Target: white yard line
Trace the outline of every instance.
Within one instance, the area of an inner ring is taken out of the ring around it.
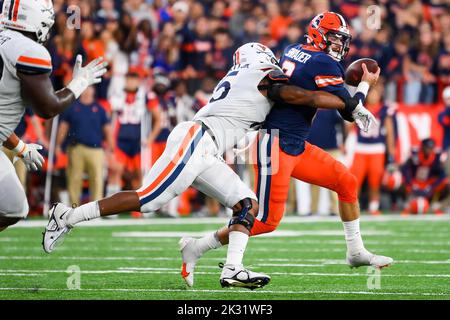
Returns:
[[[72,290],[65,288],[40,288],[0,287],[0,291],[29,291],[34,293],[41,291],[53,291],[57,292],[68,291],[73,291],[76,293],[81,291],[102,292],[129,292],[133,293],[138,292],[159,293],[176,292],[189,294],[194,293],[218,293],[223,294],[236,293],[249,295],[254,294],[258,295],[263,294],[294,295],[296,294],[301,295],[317,294],[346,295],[350,294],[361,295],[395,295],[418,296],[450,296],[450,293],[410,292],[392,292],[370,291],[328,291],[324,290],[300,291],[258,290],[254,291],[244,290],[218,290],[196,289],[154,289],[132,288],[82,288],[78,290]]]
[[[128,267],[121,267],[121,268],[110,270],[80,270],[81,274],[180,274],[180,268],[150,268]],[[55,273],[66,274],[68,270],[52,269],[4,269],[5,270],[0,269],[0,275],[33,276],[41,276],[48,273]],[[322,276],[331,277],[367,277],[367,273],[330,273],[308,272],[270,272],[272,276],[276,275],[283,276],[308,276],[324,277]],[[450,278],[450,274],[382,274],[382,277],[412,277],[441,278]],[[203,275],[218,275],[220,272],[217,267],[209,266],[201,266],[197,269],[217,269],[217,272],[200,271],[196,271],[196,274]]]
[[[73,247],[72,245],[58,248],[58,252],[70,252],[70,253],[83,251],[88,252],[100,252],[105,253],[110,251],[117,252],[148,252],[178,250],[175,246],[172,248],[164,247],[144,246],[140,247],[132,246],[115,246],[112,248],[97,247],[93,248],[84,246],[82,247]],[[341,253],[346,249],[338,248],[277,248],[276,252],[290,252],[313,253],[319,253],[323,252],[330,253],[330,252],[337,253]],[[404,253],[422,253],[445,254],[450,254],[450,250],[416,249],[397,249]],[[38,247],[22,247],[15,246],[11,247],[2,248],[1,251],[6,252],[24,252],[22,251],[42,252],[42,249]],[[268,252],[273,253],[275,249],[269,248],[264,248],[252,247],[250,252]]]
[[[134,226],[157,225],[187,225],[192,224],[196,225],[201,224],[227,224],[229,219],[227,218],[196,218],[192,217],[190,218],[162,219],[155,218],[145,219],[119,219],[113,220],[99,219],[82,223],[80,225],[89,227],[110,226]],[[362,216],[361,220],[369,222],[411,221],[450,221],[450,215],[437,216],[433,215],[413,216],[404,217],[399,215],[383,215],[378,217],[368,216]],[[283,224],[290,223],[310,223],[333,222],[340,222],[339,217],[309,217],[287,216],[283,218]],[[26,220],[18,223],[14,228],[21,227],[45,227],[47,223],[47,220]]]
[[[127,238],[158,238],[173,237],[177,238],[185,236],[200,237],[206,234],[211,233],[217,230],[209,230],[207,231],[142,231],[120,232],[113,232],[112,235],[114,237]],[[289,237],[316,236],[343,236],[343,230],[315,230],[307,231],[285,230],[277,230],[270,233],[259,235],[258,238]],[[365,230],[364,235],[389,236],[393,234],[388,231]]]
[[[94,257],[86,256],[64,256],[62,257],[54,257],[55,260],[85,260],[100,261],[104,260],[121,261],[138,261],[142,260],[151,261],[177,261],[181,258],[167,257],[161,257],[117,256]],[[346,265],[345,260],[337,259],[290,259],[286,261],[308,262],[326,264]],[[450,259],[445,260],[395,260],[395,263],[410,264],[450,264]],[[0,256],[0,261],[4,259],[5,260],[49,260],[49,256],[37,256],[28,255],[24,256]],[[223,258],[202,258],[202,260],[212,260],[223,261]],[[261,259],[264,261],[270,261],[270,259]],[[281,267],[283,265],[278,265]]]

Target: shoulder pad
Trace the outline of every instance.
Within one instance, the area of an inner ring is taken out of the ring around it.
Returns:
[[[23,73],[32,74],[40,74],[47,73],[52,71],[52,66],[51,57],[47,49],[43,46],[33,41],[29,40],[26,48],[23,48],[17,58],[15,66],[17,70]]]

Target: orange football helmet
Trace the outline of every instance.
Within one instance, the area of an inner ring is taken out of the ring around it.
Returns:
[[[312,19],[309,25],[307,37],[308,43],[318,49],[325,52],[338,61],[342,60],[347,55],[350,48],[351,35],[345,20],[341,15],[334,12],[323,12]]]

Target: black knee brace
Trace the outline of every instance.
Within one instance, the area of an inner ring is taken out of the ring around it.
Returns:
[[[233,225],[238,224],[243,225],[246,229],[251,230],[254,224],[255,217],[250,213],[249,212],[251,208],[252,210],[252,203],[250,198],[246,198],[238,202],[242,205],[242,210],[239,212],[234,212],[232,218],[229,223],[229,227]]]

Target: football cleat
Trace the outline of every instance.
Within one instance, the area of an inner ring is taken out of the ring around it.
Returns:
[[[43,248],[46,253],[50,253],[54,251],[56,247],[62,243],[66,235],[70,232],[71,228],[67,225],[64,219],[64,216],[73,209],[61,203],[54,203],[50,210],[50,216],[49,221],[43,234],[43,243],[42,241]]]
[[[263,287],[269,283],[271,279],[267,274],[253,272],[244,268],[243,265],[233,265],[227,264],[225,265],[218,265],[223,268],[222,273],[220,279],[220,283],[222,287],[239,287],[246,288],[252,290]]]
[[[180,251],[182,256],[182,268],[181,275],[186,283],[189,287],[193,287],[194,283],[194,270],[196,263],[200,256],[197,252],[195,244],[196,239],[188,237],[182,237],[179,242]]]
[[[366,250],[364,250],[356,254],[351,255],[347,254],[347,258],[346,260],[348,265],[352,268],[357,268],[363,266],[371,266],[375,268],[379,268],[379,269],[390,266],[393,262],[393,259],[389,257],[376,255],[371,253]]]

